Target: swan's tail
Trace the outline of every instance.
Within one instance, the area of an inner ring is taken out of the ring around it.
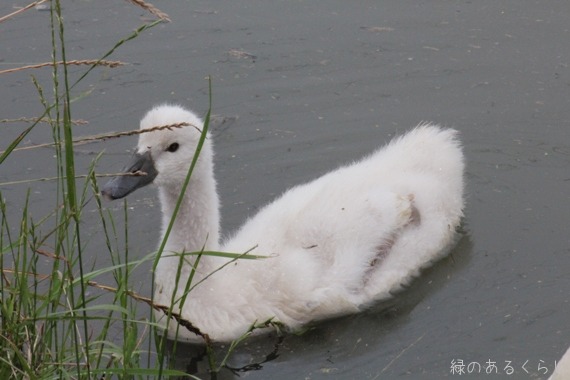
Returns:
[[[424,172],[439,173],[443,176],[457,178],[461,178],[464,168],[464,161],[460,143],[458,139],[458,132],[453,129],[444,129],[436,125],[425,123],[418,126],[408,133],[392,141],[386,148],[386,154],[401,157],[391,157],[390,162],[401,166],[400,170],[408,170]]]
[[[422,124],[403,136],[393,140],[370,161],[382,169],[377,172],[377,176],[391,185],[391,189],[401,195],[413,195],[415,210],[413,222],[403,228],[393,241],[378,268],[369,274],[370,278],[367,284],[367,293],[374,298],[383,298],[418,275],[420,269],[447,254],[455,241],[455,232],[463,214],[464,201],[463,197],[464,185],[463,180],[464,160],[460,142],[457,138],[458,132],[452,129],[445,129],[431,124]]]

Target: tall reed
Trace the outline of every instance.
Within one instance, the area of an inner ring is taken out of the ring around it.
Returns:
[[[34,194],[28,189],[18,217],[0,189],[0,266],[0,378],[22,379],[67,378],[85,379],[98,378],[157,378],[175,376],[196,378],[189,374],[168,368],[168,356],[176,347],[176,342],[167,350],[166,337],[157,329],[151,312],[146,319],[140,317],[140,303],[168,316],[168,323],[177,323],[178,328],[186,328],[203,335],[208,354],[208,361],[212,374],[220,371],[238,345],[255,330],[273,324],[270,320],[260,323],[252,323],[251,328],[222,352],[220,361],[208,338],[166,305],[156,305],[152,299],[134,293],[130,286],[131,272],[142,265],[155,267],[162,254],[176,213],[157,252],[133,260],[129,248],[128,208],[126,200],[122,211],[123,224],[119,225],[101,203],[96,178],[95,166],[101,155],[96,157],[88,168],[77,171],[75,146],[88,141],[98,141],[141,133],[137,131],[75,138],[72,124],[79,122],[72,119],[74,87],[88,79],[91,72],[101,66],[112,68],[121,66],[123,62],[106,60],[120,47],[161,22],[169,21],[168,15],[142,0],[130,1],[154,14],[158,19],[144,24],[115,44],[101,58],[81,61],[68,59],[64,18],[60,0],[39,0],[21,10],[0,18],[0,22],[17,17],[25,17],[25,11],[40,3],[50,3],[51,61],[4,70],[0,74],[7,75],[18,71],[52,69],[52,80],[47,89],[32,75],[32,84],[44,109],[39,116],[15,120],[32,123],[0,151],[0,165],[10,165],[13,152],[43,147],[53,148],[55,177],[29,179],[0,183],[4,187],[51,181],[56,183],[52,210],[46,215],[38,215],[29,207]],[[95,268],[90,260],[86,260],[87,241],[84,220],[85,206],[94,204],[98,220],[96,224],[103,241],[97,241],[98,249],[107,252],[111,265],[104,268]],[[51,126],[52,142],[23,147],[21,143],[41,122]],[[201,138],[178,204],[181,200],[208,130],[211,113],[211,94],[210,105],[201,130]],[[223,256],[233,260],[258,258],[247,253],[195,252],[198,257],[205,254]],[[172,299],[172,303],[181,306],[196,285],[191,275],[189,281],[178,285],[185,290],[181,299]],[[71,80],[68,70],[70,65],[86,68],[75,81]],[[115,285],[102,284],[99,279],[112,277]],[[156,126],[156,128],[178,128],[186,125]],[[0,127],[12,120],[0,120]]]
[[[11,155],[40,122],[47,122],[51,128],[54,154],[55,188],[53,210],[46,215],[36,215],[29,205],[33,195],[29,189],[23,205],[12,205],[0,190],[0,262],[2,269],[0,276],[0,378],[26,379],[63,378],[87,379],[118,376],[122,378],[154,376],[158,374],[185,376],[179,371],[158,369],[143,365],[143,360],[150,355],[141,345],[153,323],[138,318],[137,313],[139,302],[129,288],[130,271],[137,266],[152,260],[150,255],[138,260],[131,260],[128,250],[127,205],[124,209],[125,224],[123,229],[118,229],[110,214],[100,204],[94,167],[99,155],[83,175],[77,175],[72,121],[72,103],[74,88],[81,82],[86,81],[93,70],[100,66],[117,67],[119,63],[105,60],[121,46],[166,19],[166,15],[153,8],[152,12],[161,18],[155,21],[145,23],[117,43],[98,60],[68,60],[64,17],[60,0],[53,0],[48,3],[50,7],[51,62],[5,70],[3,75],[22,70],[40,70],[44,67],[52,67],[52,81],[48,89],[32,76],[32,82],[44,111],[32,120],[32,124],[22,130],[16,138],[7,142],[0,154],[0,165],[11,165]],[[85,255],[86,244],[83,220],[84,209],[89,200],[94,201],[97,209],[104,243],[100,246],[108,252],[112,266],[102,269],[92,269]],[[18,17],[26,17],[25,11],[45,1],[37,1],[17,12],[1,18],[2,21],[16,22]],[[73,82],[67,70],[69,65],[84,65],[87,69]],[[96,280],[106,274],[112,275],[116,282],[115,286],[101,286]],[[14,207],[22,208],[20,217],[16,219]],[[144,7],[148,4],[140,1],[135,4]],[[121,331],[122,337],[114,335],[115,330]],[[111,297],[103,297],[104,292],[111,292]],[[118,243],[121,233],[125,243]],[[46,260],[50,263],[47,267],[40,263]]]

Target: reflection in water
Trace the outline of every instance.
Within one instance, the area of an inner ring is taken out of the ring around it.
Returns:
[[[171,341],[169,340],[167,344],[167,353],[169,362],[172,369],[180,370],[192,375],[205,379],[217,380],[228,379],[239,377],[241,373],[260,370],[264,368],[264,364],[272,361],[279,357],[279,350],[284,340],[284,336],[266,336],[262,337],[255,337],[250,341],[246,342],[233,353],[229,361],[225,364],[217,372],[211,371],[211,366],[216,367],[221,363],[228,352],[228,345],[214,344],[211,348],[216,363],[210,363],[207,346],[192,344]]]

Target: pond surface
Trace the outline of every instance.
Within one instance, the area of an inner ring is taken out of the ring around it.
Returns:
[[[274,352],[274,336],[251,341],[234,355],[229,365],[237,369],[258,362],[257,371],[223,371],[217,378],[306,379],[454,378],[452,362],[479,363],[485,371],[488,362],[496,362],[498,374],[506,375],[512,366],[515,378],[546,378],[570,342],[570,3],[566,1],[360,1],[167,1],[155,4],[173,18],[171,23],[161,24],[120,48],[109,58],[130,63],[126,67],[98,69],[76,88],[72,117],[90,122],[75,129],[76,136],[136,129],[140,118],[151,105],[164,102],[180,103],[204,114],[208,107],[208,75],[212,76],[216,170],[222,202],[223,231],[230,233],[259,208],[286,189],[364,155],[424,120],[459,129],[467,158],[465,234],[450,256],[429,269],[395,300],[365,313],[324,323],[302,336],[286,336]],[[97,59],[151,15],[121,0],[64,1],[68,59]],[[50,60],[49,13],[35,10],[0,24],[0,69]],[[48,89],[51,73],[49,69],[0,75],[0,119],[38,116],[43,109],[29,76],[33,73]],[[154,189],[148,187],[130,196],[131,254],[147,254],[159,239],[159,210]],[[52,176],[51,149],[16,152],[0,167],[0,182]],[[117,172],[122,166],[136,140],[127,138],[78,148],[77,169],[86,171],[95,154],[106,150],[96,169],[101,173]],[[200,348],[185,347],[177,353],[176,366],[207,378],[206,364]],[[55,197],[53,184],[33,184],[31,204],[39,216],[48,213]],[[17,219],[27,185],[3,185],[2,192]],[[2,148],[22,130],[18,125],[0,124]],[[49,128],[36,128],[24,144],[50,142]],[[0,4],[0,14],[6,14],[28,2],[14,0]],[[148,279],[134,285],[135,290],[149,294]],[[110,264],[94,253],[93,260],[101,267]],[[490,375],[470,373],[467,378],[498,378]],[[107,205],[120,215],[121,203]]]

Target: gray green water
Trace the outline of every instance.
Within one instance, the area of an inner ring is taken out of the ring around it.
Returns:
[[[492,361],[504,377],[512,366],[516,378],[545,378],[544,369],[550,370],[570,343],[570,46],[570,4],[566,1],[357,1],[168,1],[155,4],[172,17],[172,23],[160,25],[122,48],[111,58],[131,63],[119,69],[99,69],[80,89],[89,94],[73,104],[73,116],[90,122],[74,129],[77,136],[137,128],[139,119],[150,106],[162,102],[180,103],[204,114],[208,105],[207,75],[212,75],[215,121],[216,170],[222,202],[223,229],[232,232],[244,219],[284,190],[370,152],[393,136],[423,121],[433,121],[460,130],[467,158],[466,234],[449,257],[427,271],[384,310],[377,310],[325,323],[305,335],[285,337],[275,356],[252,372],[222,372],[217,378],[288,379],[454,378],[451,362],[478,363],[484,368]],[[69,1],[65,5],[69,59],[96,59],[149,16],[124,1]],[[49,13],[34,11],[0,25],[0,69],[47,60],[50,54]],[[148,253],[158,240],[159,210],[153,188],[141,190],[130,198],[131,255]],[[27,72],[0,75],[0,119],[37,115],[42,109]],[[0,182],[51,176],[51,149],[14,153],[0,169]],[[136,141],[129,138],[79,147],[77,168],[85,168],[98,151],[107,151],[98,165],[98,172],[118,172]],[[235,354],[230,364],[237,368],[263,361],[273,350],[274,338],[253,341]],[[203,375],[206,365],[199,348],[185,347],[177,355],[177,367]],[[32,208],[40,215],[49,211],[54,197],[51,183],[32,185]],[[16,215],[26,186],[3,186],[2,191]],[[50,141],[48,128],[36,128],[25,144]],[[18,126],[1,126],[3,145],[19,132]],[[134,287],[142,293],[149,293],[144,270]],[[50,83],[50,70],[33,72],[43,83]],[[17,1],[0,4],[0,15],[11,12]],[[96,267],[109,265],[90,247]],[[490,375],[470,373],[466,378],[498,378]],[[109,204],[119,214],[122,206]]]

